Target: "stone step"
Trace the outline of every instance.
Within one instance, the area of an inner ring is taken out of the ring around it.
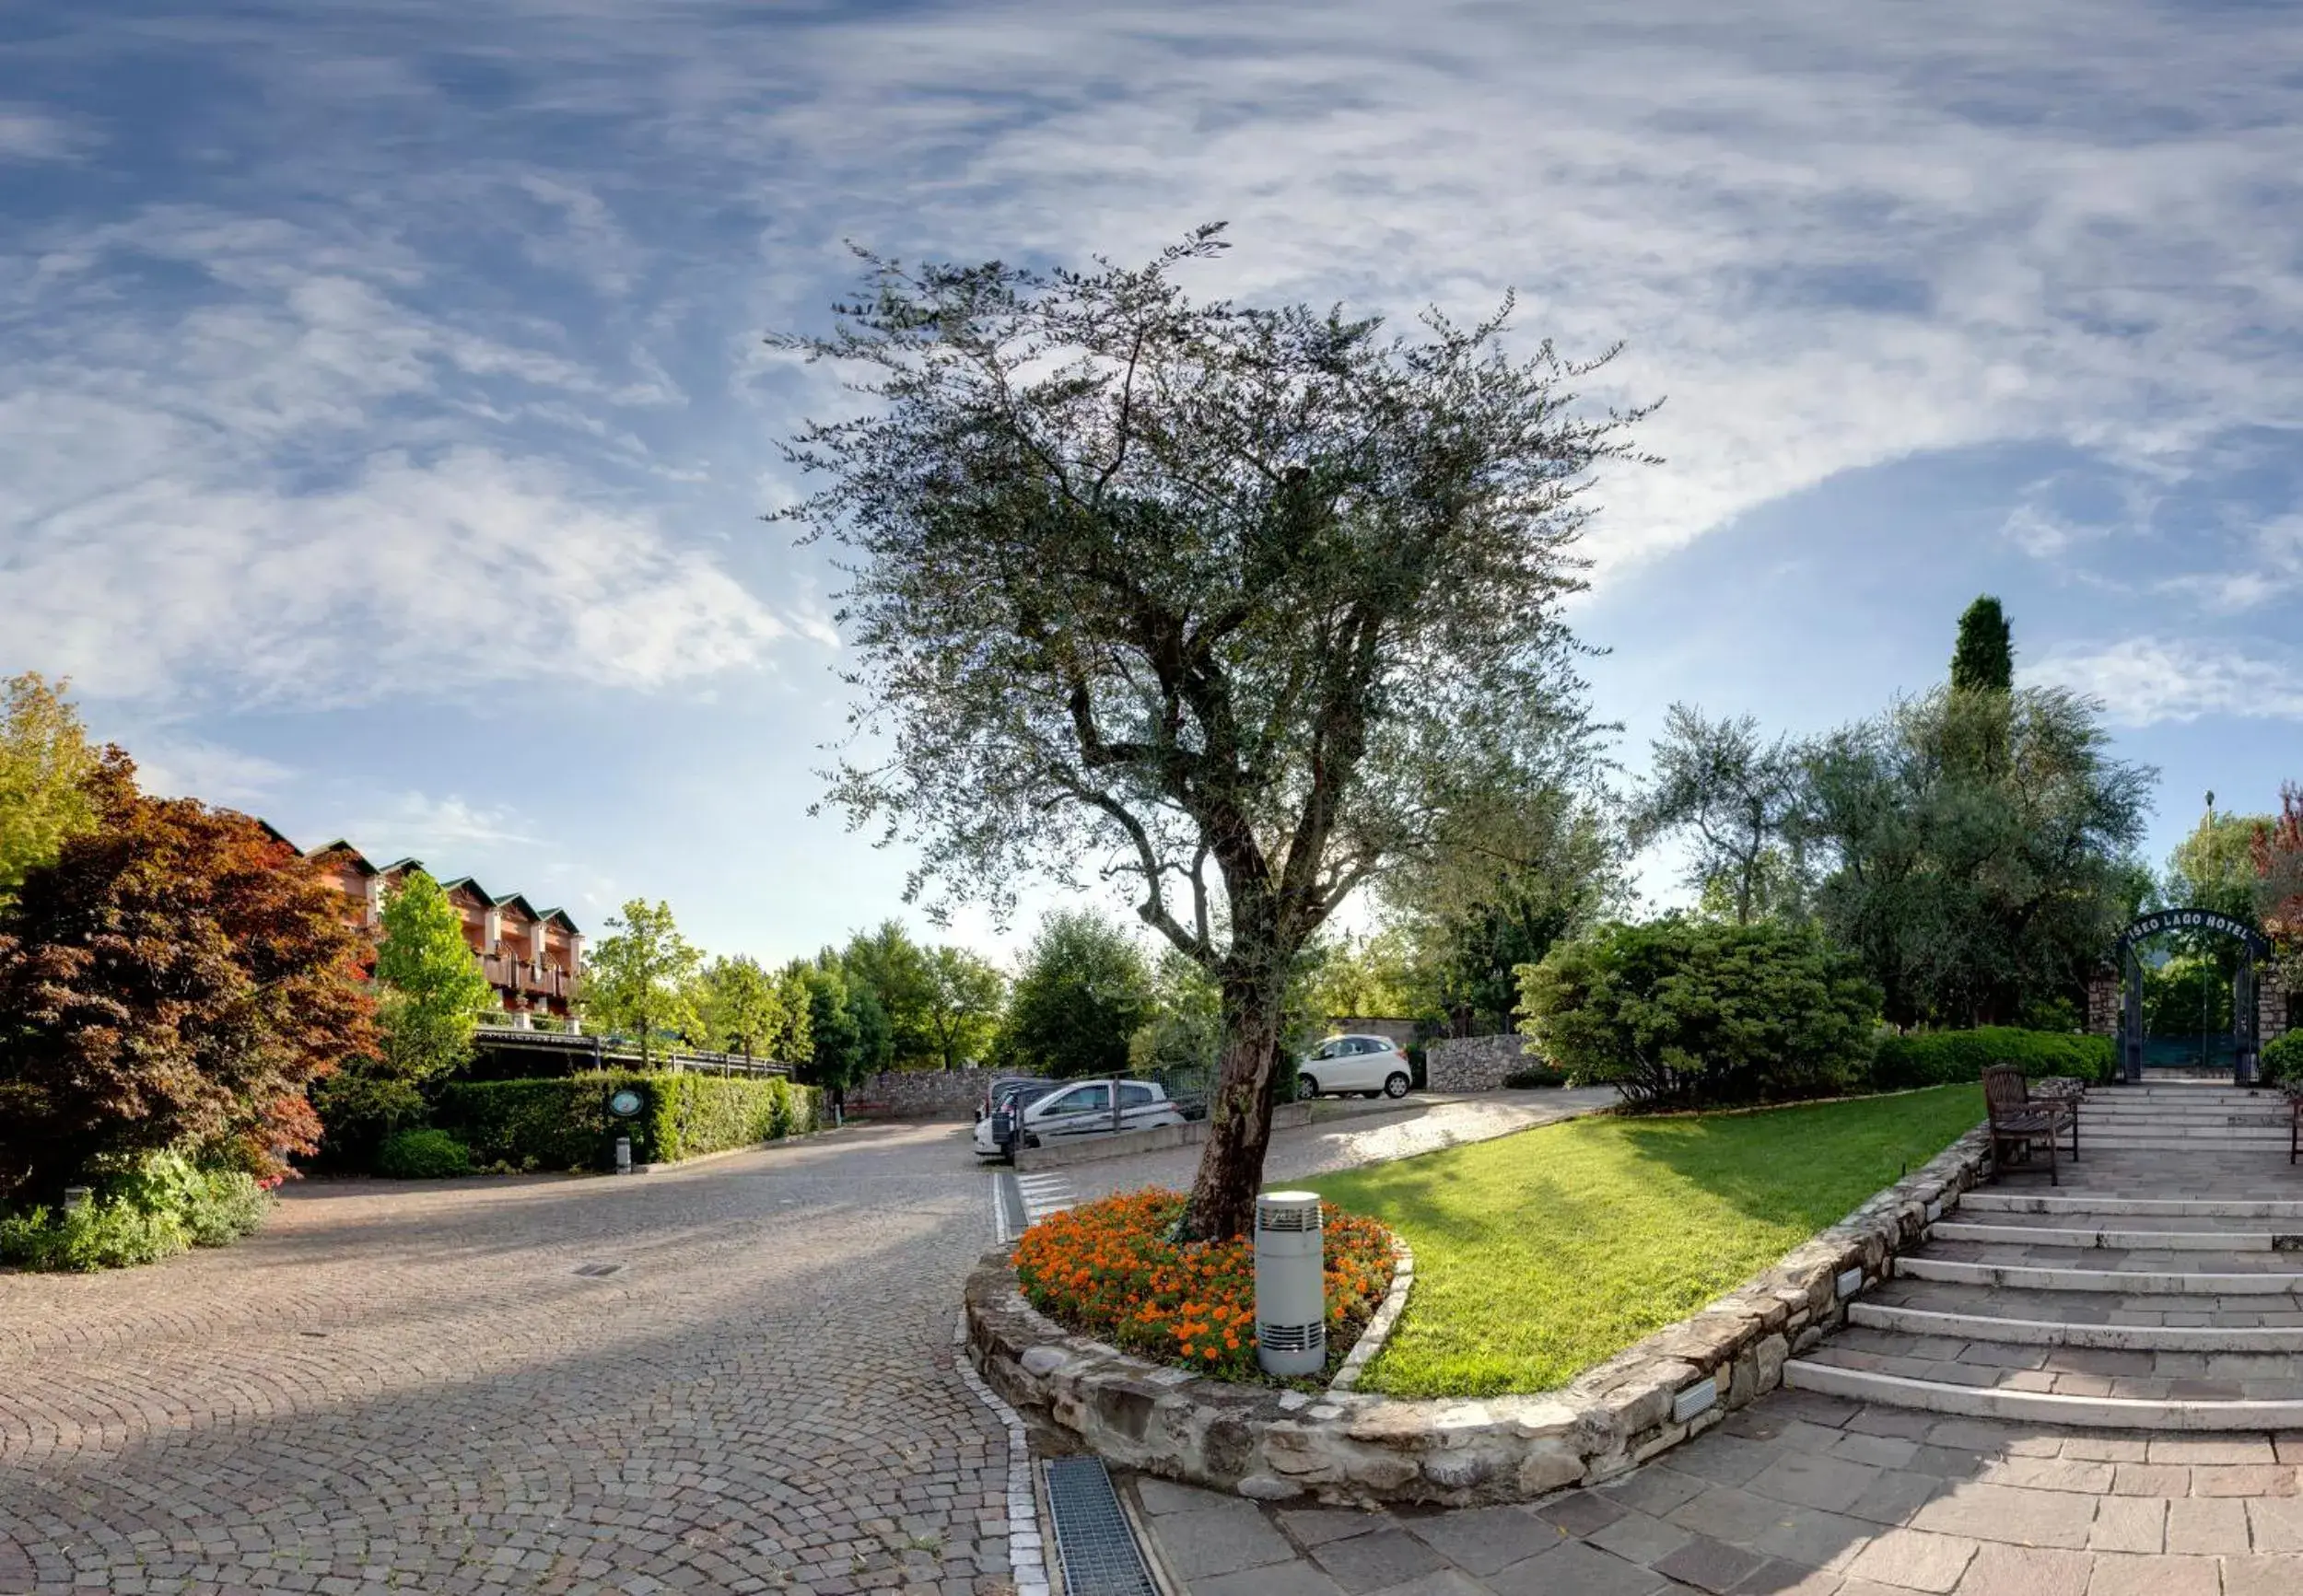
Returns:
[[[2303,1323],[2285,1326],[2152,1325],[2004,1317],[1900,1306],[1859,1299],[1849,1304],[1850,1324],[1906,1336],[1971,1343],[2198,1354],[2278,1354],[2291,1359],[2303,1352]],[[2303,1366],[2289,1364],[2298,1379],[2303,1380]]]
[[[1993,1190],[1967,1192],[1960,1199],[1958,1211],[1964,1213],[2063,1215],[2113,1215],[2133,1217],[2303,1218],[2303,1199],[2225,1199],[2177,1198],[2103,1193],[2031,1193]]]
[[[2303,1373],[2289,1352],[2256,1350],[2080,1346],[1915,1334],[1876,1327],[1850,1328],[1807,1354],[1813,1361],[1953,1384],[2149,1399],[2174,1396],[2205,1400],[2303,1400]]]
[[[2228,1400],[2166,1397],[2155,1399],[2082,1395],[1947,1383],[1818,1363],[1812,1357],[1788,1361],[1783,1380],[1788,1388],[1882,1405],[1948,1415],[2089,1427],[2167,1431],[2273,1431],[2303,1426],[2303,1400]]]
[[[2280,1236],[2266,1230],[2172,1230],[2098,1229],[2063,1226],[1982,1223],[1946,1220],[1934,1225],[1931,1234],[1939,1241],[1991,1244],[2158,1252],[2176,1251],[2249,1252],[2303,1251],[2303,1236]],[[2282,1248],[2282,1240],[2293,1244]]]
[[[2303,1274],[2281,1272],[2226,1272],[2171,1268],[2139,1270],[2075,1267],[2049,1264],[1975,1261],[1931,1256],[1923,1252],[1902,1256],[1894,1261],[1897,1277],[2030,1290],[2107,1292],[2128,1296],[2287,1296],[2303,1291]]]
[[[1906,1309],[1946,1315],[2088,1327],[2303,1329],[2303,1298],[2275,1293],[2222,1297],[2169,1294],[2128,1296],[2088,1291],[2045,1291],[1911,1278],[1891,1278],[1878,1282],[1858,1300],[1869,1306]]]

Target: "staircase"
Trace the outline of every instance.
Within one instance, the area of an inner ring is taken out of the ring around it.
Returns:
[[[2080,1164],[2063,1164],[2061,1187],[2021,1169],[1964,1197],[1919,1248],[1897,1260],[1893,1277],[1849,1305],[1849,1326],[1785,1366],[1787,1386],[1882,1404],[1953,1415],[2151,1431],[2303,1428],[2303,1167],[2288,1165],[2290,1111],[2278,1091],[2238,1089],[2222,1081],[2163,1079],[2092,1090],[2080,1110]]]

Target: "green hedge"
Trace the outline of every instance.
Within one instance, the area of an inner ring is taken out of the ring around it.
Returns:
[[[2286,1032],[2265,1045],[2261,1054],[2260,1074],[2264,1083],[2284,1086],[2303,1084],[2303,1031]]]
[[[2115,1071],[2114,1046],[2109,1037],[2071,1033],[2028,1031],[2010,1027],[1986,1027],[1965,1031],[1923,1032],[1884,1037],[1878,1043],[1872,1066],[1872,1084],[1883,1090],[1979,1080],[1986,1066],[2005,1064],[2019,1067],[2027,1078],[2070,1077],[2093,1082],[2110,1081]]]
[[[433,1118],[469,1146],[475,1164],[525,1170],[607,1168],[615,1134],[629,1136],[636,1162],[670,1162],[812,1130],[818,1124],[818,1093],[783,1079],[610,1071],[563,1078],[453,1083],[443,1089]],[[642,1111],[629,1121],[614,1121],[605,1107],[612,1091],[627,1085],[641,1094]]]

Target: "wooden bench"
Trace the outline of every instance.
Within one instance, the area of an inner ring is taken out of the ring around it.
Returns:
[[[2028,1163],[2033,1150],[2044,1146],[2052,1185],[2059,1185],[2060,1136],[2068,1128],[2072,1161],[2079,1161],[2077,1105],[2071,1100],[2032,1098],[2020,1069],[2002,1065],[1987,1068],[1982,1073],[1995,1172],[2004,1172],[2012,1162]],[[2019,1156],[2010,1159],[2010,1149]]]

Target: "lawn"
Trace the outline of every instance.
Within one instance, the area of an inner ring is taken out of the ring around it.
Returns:
[[[1549,1389],[1733,1288],[1939,1150],[1983,1117],[1980,1086],[1958,1085],[1849,1101],[1748,1113],[1655,1119],[1588,1118],[1315,1181],[1324,1198],[1391,1225],[1414,1247],[1418,1276],[1406,1313],[1363,1388],[1403,1396],[1480,1395]]]

